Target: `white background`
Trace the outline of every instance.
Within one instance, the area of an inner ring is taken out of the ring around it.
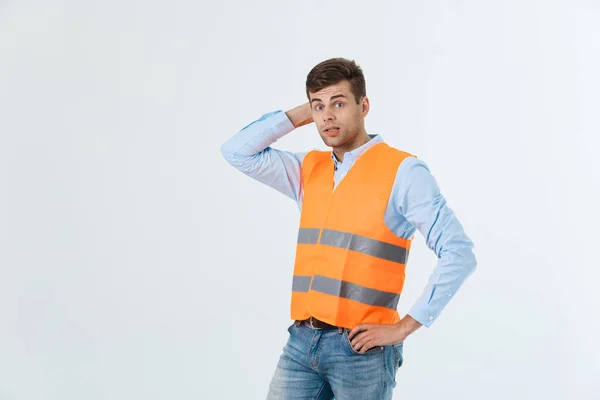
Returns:
[[[30,1],[0,1],[0,399],[263,399],[287,336],[289,301],[298,219],[296,203],[228,166],[218,150],[224,141],[264,113],[305,103],[304,84],[308,71],[321,60],[339,56],[354,59],[364,68],[371,108],[366,124],[368,133],[380,133],[387,142],[425,160],[474,244],[479,267],[431,328],[422,328],[407,339],[395,399],[598,399],[600,392],[598,225],[600,102],[600,4],[596,1],[527,1],[323,2],[239,1],[235,2],[110,0]],[[417,232],[408,268],[408,280],[398,309],[403,316],[421,292],[437,260]],[[324,147],[312,123],[283,138],[274,147],[297,151]]]

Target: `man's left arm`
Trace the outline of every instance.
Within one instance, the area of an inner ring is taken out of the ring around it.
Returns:
[[[473,251],[473,243],[464,231],[463,227],[453,211],[447,204],[447,200],[442,194],[436,181],[425,162],[416,158],[412,157],[404,160],[405,165],[401,165],[398,178],[397,209],[399,213],[418,229],[425,239],[426,244],[436,255],[438,259],[437,263],[422,294],[409,311],[407,315],[425,327],[431,326],[468,277],[472,274],[478,264]]]
[[[397,175],[390,205],[394,205],[394,210],[419,230],[425,239],[427,245],[438,257],[437,263],[422,294],[402,320],[394,326],[358,326],[352,330],[349,336],[353,338],[357,333],[371,331],[368,335],[359,335],[352,342],[354,349],[365,351],[374,346],[401,342],[409,335],[423,325],[430,327],[464,282],[473,272],[477,264],[476,258],[472,250],[474,246],[454,213],[448,205],[427,165],[421,160],[410,156],[402,162]]]

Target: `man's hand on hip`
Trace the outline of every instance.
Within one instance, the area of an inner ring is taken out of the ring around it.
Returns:
[[[417,321],[408,315],[396,324],[360,324],[353,328],[348,334],[353,349],[363,354],[370,349],[379,346],[384,346],[398,344],[404,341],[406,337],[416,330],[422,325]]]

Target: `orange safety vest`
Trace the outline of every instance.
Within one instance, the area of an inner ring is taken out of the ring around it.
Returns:
[[[384,143],[378,143],[369,149],[361,156],[334,190],[334,165],[329,151],[311,151],[305,157],[302,164],[303,198],[291,296],[291,319],[302,320],[313,317],[333,325],[351,329],[360,323],[393,324],[400,320],[397,305],[405,280],[405,268],[412,239],[398,238],[384,223],[384,215],[399,166],[404,159],[414,155],[392,148]]]

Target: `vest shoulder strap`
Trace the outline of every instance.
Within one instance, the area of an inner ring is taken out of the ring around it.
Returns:
[[[332,162],[331,157],[331,151],[312,150],[305,155],[302,164],[302,173],[304,177],[310,176],[314,168],[319,164],[325,162],[325,163]],[[390,146],[383,142],[377,144],[383,148],[389,157],[395,158],[401,160],[408,157],[412,157],[419,158],[415,155]]]

